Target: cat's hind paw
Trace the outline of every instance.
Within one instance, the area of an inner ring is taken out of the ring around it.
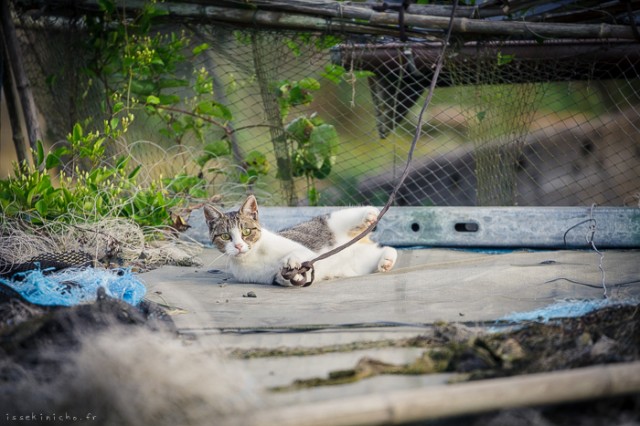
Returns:
[[[365,212],[363,219],[363,227],[366,228],[377,222],[377,219],[380,212],[378,208],[374,207],[368,207]]]
[[[378,263],[378,269],[377,267],[378,272],[387,272],[391,270],[394,266],[396,262],[397,258],[397,252],[394,248],[390,247],[385,247]]]
[[[378,208],[371,206],[362,208],[362,215],[358,222],[358,223],[355,227],[350,230],[351,234],[355,234],[359,233],[363,231],[373,224],[377,222],[377,218],[380,212]]]

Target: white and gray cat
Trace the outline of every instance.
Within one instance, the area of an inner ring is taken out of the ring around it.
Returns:
[[[250,194],[239,210],[225,213],[208,204],[204,208],[205,218],[209,228],[210,237],[214,245],[228,257],[230,271],[239,282],[263,283],[270,284],[275,283],[285,286],[293,285],[282,274],[283,268],[294,269],[300,268],[301,264],[348,241],[355,235],[376,221],[379,213],[378,209],[370,206],[350,208],[335,211],[327,215],[319,216],[288,229],[274,233],[262,227],[259,221],[258,205],[255,197]],[[366,238],[336,254],[314,264],[315,280],[322,280],[363,275],[375,272],[386,272],[392,269],[397,259],[397,253],[394,248],[375,244]],[[299,276],[295,280],[310,280],[310,272],[305,277]]]

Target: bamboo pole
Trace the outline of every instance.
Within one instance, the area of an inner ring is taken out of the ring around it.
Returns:
[[[516,21],[488,21],[459,17],[454,19],[453,30],[454,34],[468,34],[492,36],[519,36],[537,39],[597,39],[606,38],[636,40],[635,35],[630,26],[605,24],[585,24],[547,23]],[[232,9],[221,7],[205,6],[206,15],[216,20],[239,23],[253,23],[268,26],[283,26],[300,29],[310,24],[307,30],[319,29],[327,25],[314,21],[306,21],[301,14],[269,11]],[[364,7],[349,5],[338,5],[334,8],[325,8],[308,6],[303,9],[304,13],[338,20],[332,24],[336,31],[348,23],[344,20],[361,20],[372,26],[391,26],[398,32],[399,19],[397,13],[376,12]],[[449,17],[419,15],[407,13],[403,16],[405,25],[431,30],[445,30],[449,23]],[[292,9],[282,6],[282,10]]]
[[[379,12],[371,9],[371,4],[350,4],[346,2],[264,1],[250,1],[251,8],[243,0],[234,5],[231,1],[227,6],[213,6],[204,4],[168,2],[159,3],[155,6],[168,12],[167,19],[174,21],[178,19],[195,20],[202,23],[221,22],[249,26],[255,28],[292,29],[303,31],[330,31],[348,33],[383,34],[399,35],[399,16],[397,12]],[[613,39],[636,40],[636,36],[631,26],[601,23],[589,24],[492,20],[482,20],[486,16],[496,16],[497,9],[488,10],[475,8],[462,11],[463,16],[457,16],[454,20],[453,33],[460,34],[505,37],[519,36],[535,40],[546,39]],[[442,32],[448,27],[449,17],[445,15],[446,10],[437,10],[438,15],[424,15],[431,10],[412,6],[404,16],[404,24],[417,30],[412,36],[427,37],[417,29]],[[78,4],[74,4],[73,12],[100,13],[99,0],[87,0]],[[144,6],[144,0],[127,0],[126,5],[128,9],[135,10]],[[48,5],[47,1],[41,0],[34,3],[43,6]],[[64,12],[64,8],[55,9]]]
[[[463,33],[483,35],[522,36],[532,37],[536,39],[545,38],[615,38],[637,40],[631,26],[604,24],[545,23],[538,22],[485,20],[456,16],[454,20],[453,33]],[[278,2],[277,6],[278,10],[285,11],[302,12],[315,15],[341,19],[352,19],[363,20],[372,25],[399,25],[399,13],[377,12],[367,7],[341,3],[317,5],[303,2]],[[449,17],[445,11],[438,11],[439,15],[420,15],[415,12],[429,10],[414,8],[404,14],[404,21],[405,25],[429,29],[447,29],[449,22]],[[268,3],[271,9],[277,7],[271,2],[261,2],[264,7]],[[468,9],[462,13],[469,13]]]
[[[535,374],[400,391],[353,397],[259,411],[230,420],[230,425],[257,426],[347,426],[382,424],[395,424],[474,414],[506,409],[583,401],[640,392],[640,361],[630,363],[596,366],[563,371]]]
[[[37,147],[37,141],[42,139],[37,116],[37,110],[29,82],[24,69],[22,58],[8,3],[6,0],[0,0],[0,20],[6,49],[6,53],[12,68],[12,72],[18,94],[22,108],[30,147],[35,151]]]

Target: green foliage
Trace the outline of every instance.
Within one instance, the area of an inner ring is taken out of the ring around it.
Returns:
[[[308,77],[298,81],[292,81],[286,80],[280,81],[277,85],[276,92],[280,109],[281,116],[284,121],[288,115],[292,107],[303,105],[308,105],[313,99],[312,92],[320,89],[320,84],[316,79]]]
[[[108,136],[95,132],[86,134],[80,124],[76,124],[72,133],[68,135],[69,147],[61,147],[46,153],[40,141],[35,154],[36,163],[33,167],[23,164],[14,164],[14,176],[0,180],[0,211],[4,216],[18,217],[36,224],[40,224],[54,220],[97,220],[104,217],[116,216],[130,218],[143,226],[161,226],[170,224],[170,209],[182,202],[177,197],[170,197],[167,189],[155,182],[148,187],[141,189],[137,177],[141,167],[139,165],[129,171],[127,157],[122,157],[115,160],[112,166],[99,166],[98,162],[104,158],[104,142]],[[61,171],[57,184],[50,178],[55,168],[59,166],[63,155],[70,156],[77,162],[87,160],[91,162],[93,166],[90,171],[83,171],[76,166],[73,177]]]
[[[334,126],[325,123],[320,119],[316,117],[310,119],[306,117],[300,117],[289,124],[286,129],[296,142],[296,148],[293,153],[293,175],[296,177],[304,176],[311,177],[318,179],[323,179],[328,176],[335,161],[338,142],[338,136]]]
[[[206,174],[222,174],[245,185],[252,185],[271,170],[265,153],[252,151],[243,158],[241,171],[226,172],[218,160],[231,156],[229,137],[233,131],[229,123],[234,118],[228,107],[216,101],[212,75],[204,68],[196,69],[188,65],[197,57],[206,54],[210,47],[206,42],[193,47],[187,33],[153,32],[154,24],[167,13],[152,1],[144,2],[140,9],[130,9],[125,17],[115,0],[97,0],[103,14],[85,17],[88,33],[85,44],[93,56],[85,70],[92,84],[100,83],[105,90],[103,105],[106,119],[99,131],[91,121],[78,122],[67,136],[67,144],[55,146],[47,152],[41,142],[34,153],[36,165],[15,164],[13,177],[0,180],[0,213],[38,223],[50,220],[92,220],[115,216],[130,218],[144,226],[158,226],[171,224],[170,210],[190,198],[208,198]],[[106,146],[124,135],[139,114],[151,115],[164,125],[159,132],[179,145],[192,138],[202,143],[202,152],[195,161],[201,170],[193,175],[184,173],[142,185],[138,176],[142,165],[130,164],[128,158],[106,158]],[[309,183],[309,199],[313,205],[319,202],[314,180],[327,178],[334,164],[338,142],[335,128],[316,117],[299,117],[286,127],[294,147],[291,157],[294,176],[306,178]],[[283,123],[294,107],[309,104],[321,83],[309,76],[298,81],[280,81],[276,87]],[[316,49],[326,49],[339,42],[339,38],[302,35],[287,43],[294,53],[312,44]],[[323,76],[335,82],[344,81],[353,76],[340,67],[326,69]]]
[[[287,46],[295,56],[299,56],[303,49],[312,47],[318,50],[326,50],[336,45],[342,41],[342,38],[334,35],[323,35],[319,36],[308,33],[301,33],[284,40]]]
[[[198,157],[196,161],[198,165],[202,168],[207,164],[210,160],[229,155],[231,153],[231,149],[228,141],[224,140],[217,140],[219,141],[212,142],[205,145],[203,149],[203,154]]]
[[[213,78],[204,67],[197,69],[189,65],[199,56],[206,54],[210,47],[206,42],[187,49],[192,43],[186,32],[157,32],[153,29],[157,19],[167,14],[152,1],[145,2],[142,8],[129,10],[127,17],[121,16],[115,0],[99,0],[103,14],[87,18],[89,33],[87,47],[96,55],[86,71],[96,80],[102,82],[106,91],[105,112],[115,118],[114,125],[119,125],[124,133],[140,110],[164,124],[159,133],[179,145],[194,139],[202,143],[203,151],[196,162],[202,168],[212,159],[229,155],[228,143],[219,141],[214,128],[223,130],[228,137],[232,129],[227,124],[234,118],[229,108],[215,100]],[[219,173],[219,169],[214,167],[207,170]]]
[[[46,151],[40,142],[34,154],[37,163],[32,167],[25,164],[15,165],[14,176],[0,181],[0,211],[7,216],[17,216],[37,224],[50,220],[93,220],[109,216],[129,217],[143,226],[169,225],[171,221],[170,209],[190,198],[204,198],[208,196],[204,172],[224,173],[211,161],[231,155],[230,145],[226,139],[210,139],[212,127],[221,128],[227,137],[231,132],[227,124],[233,118],[230,109],[215,101],[213,78],[205,68],[190,69],[188,65],[194,58],[207,52],[209,45],[203,42],[187,51],[190,41],[186,34],[153,32],[152,28],[158,18],[167,14],[152,1],[145,2],[141,8],[124,16],[114,0],[98,0],[102,14],[86,17],[88,32],[86,44],[93,57],[85,71],[91,78],[91,85],[99,81],[105,89],[104,112],[108,118],[101,131],[85,131],[93,125],[89,122],[77,123],[67,137],[68,143]],[[105,153],[108,143],[124,135],[139,112],[158,118],[165,126],[159,132],[180,145],[187,136],[202,142],[202,153],[196,161],[202,170],[196,175],[182,174],[141,186],[137,177],[142,165],[130,165],[127,158],[107,160]],[[247,168],[244,176],[234,176],[244,183],[251,183],[269,170],[266,158],[258,153],[251,153],[246,160]],[[58,168],[63,168],[57,179],[52,179]]]
[[[342,66],[334,64],[329,64],[324,67],[324,70],[321,74],[321,76],[327,79],[336,84],[337,84],[343,81],[351,83],[355,80],[362,78],[371,77],[376,75],[373,72],[364,70],[358,70],[348,71]]]
[[[213,76],[203,67],[197,69],[190,66],[196,58],[207,53],[210,48],[209,44],[203,43],[187,49],[192,43],[185,32],[152,33],[153,24],[166,13],[152,2],[146,2],[143,8],[125,20],[118,13],[115,0],[100,0],[103,16],[91,19],[89,43],[96,51],[96,60],[90,72],[106,86],[110,111],[116,117],[124,115],[128,126],[135,116],[134,111],[141,110],[165,124],[158,132],[179,146],[189,139],[200,141],[202,145],[202,154],[198,156],[196,162],[201,170],[197,176],[180,176],[164,181],[169,191],[183,196],[202,197],[206,196],[203,173],[221,174],[239,179],[241,183],[254,182],[265,168],[249,166],[247,173],[252,179],[242,174],[224,172],[215,161],[232,154],[228,138],[232,131],[229,122],[234,118],[228,107],[215,100]],[[306,88],[304,81],[300,88],[294,88],[293,98],[300,95],[294,92]],[[224,131],[225,135],[221,140],[216,129]]]
[[[324,179],[329,176],[336,159],[338,144],[338,136],[334,126],[323,122],[319,117],[308,118],[303,116],[291,122],[286,128],[287,133],[295,142],[295,147],[292,153],[292,172],[294,177],[306,177],[308,184],[308,197],[311,205],[318,205],[319,197],[315,184],[315,179]]]
[[[188,60],[183,53],[190,42],[185,34],[152,32],[152,27],[158,18],[166,15],[166,11],[157,7],[154,1],[144,2],[140,9],[129,9],[126,16],[122,16],[115,0],[98,0],[103,14],[86,16],[88,32],[86,43],[88,51],[94,52],[94,57],[85,70],[93,79],[101,82],[106,92],[104,108],[107,115],[112,117],[111,128],[119,128],[123,134],[137,115],[136,109],[158,117],[166,124],[159,132],[179,143],[190,131],[198,136],[202,136],[202,121],[181,113],[178,107],[182,100],[177,94],[177,90],[186,90],[189,86],[189,78],[183,74],[181,65]],[[207,88],[206,76],[200,76],[196,89],[203,91]],[[206,50],[207,45],[199,45],[191,51],[195,57]]]
[[[270,166],[265,155],[258,151],[252,151],[245,157],[244,161],[243,168],[239,175],[239,179],[240,183],[248,185],[254,184],[261,175],[265,175],[269,172]]]
[[[289,123],[285,128],[288,138],[293,142],[291,156],[292,173],[293,177],[303,177],[307,178],[308,196],[311,205],[318,205],[319,195],[315,185],[315,179],[324,179],[329,176],[336,159],[338,143],[338,136],[334,126],[324,123],[322,119],[314,115],[298,117]],[[312,92],[320,89],[320,83],[314,78],[305,78],[298,81],[291,81],[285,80],[278,83],[276,90],[282,119],[286,119],[290,112],[292,107],[310,104],[313,100]]]
[[[167,178],[162,181],[168,191],[177,195],[198,198],[207,198],[207,188],[206,190],[207,183],[201,176],[194,176],[182,173],[172,178]]]
[[[515,55],[509,54],[502,54],[502,52],[498,52],[497,55],[497,65],[500,66],[505,65],[510,63],[515,59]]]

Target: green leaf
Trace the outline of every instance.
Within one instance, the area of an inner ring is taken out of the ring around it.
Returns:
[[[156,87],[154,83],[150,81],[144,80],[135,80],[135,79],[131,81],[130,86],[131,92],[137,95],[142,96],[146,96],[150,95],[156,91]]]
[[[230,147],[228,142],[224,140],[220,140],[207,144],[204,148],[204,152],[211,155],[216,157],[221,156],[229,155],[231,152]]]
[[[314,126],[308,118],[303,116],[298,118],[294,120],[286,126],[286,131],[292,136],[300,143],[307,142],[314,128]]]
[[[72,136],[72,141],[70,142],[80,142],[83,136],[83,131],[82,126],[78,123],[76,123],[73,128],[71,138]]]
[[[308,104],[313,100],[312,96],[308,92],[308,91],[297,85],[292,87],[289,93],[289,98],[288,100],[290,104],[294,106]]]
[[[221,118],[227,121],[232,120],[233,117],[230,109],[223,105],[212,101],[204,101],[199,103],[196,107],[196,113],[200,114],[214,117]]]
[[[338,135],[334,126],[329,124],[323,124],[314,128],[310,136],[310,144],[313,151],[319,154],[324,158],[328,158],[334,156],[336,152],[338,144]]]
[[[500,66],[508,64],[514,60],[515,56],[516,55],[508,54],[503,54],[500,52],[498,52],[497,57],[497,62],[498,66]]]
[[[148,95],[150,96],[147,96],[146,103],[150,105],[156,105],[160,104],[160,99],[156,96],[152,95]]]
[[[203,101],[197,104],[195,111],[199,114],[213,116],[216,112],[214,106],[214,101],[210,101],[206,100],[208,101]]]
[[[313,171],[313,176],[318,179],[324,179],[330,175],[332,168],[332,161],[324,161],[321,166]]]
[[[200,155],[200,156],[196,158],[196,163],[199,167],[203,168],[206,163],[214,157],[210,155],[205,153],[206,154]]]
[[[334,35],[324,35],[318,38],[317,38],[315,43],[317,48],[323,50],[328,49],[342,42],[343,40],[342,38]]]
[[[129,160],[129,157],[122,155],[124,156],[121,156],[117,159],[115,164],[115,168],[119,170],[125,168]]]
[[[181,174],[171,179],[165,179],[167,189],[168,189],[176,193],[186,193],[191,188],[199,184],[203,184],[204,180],[192,175]]]
[[[36,156],[36,166],[40,167],[39,166],[43,164],[44,158],[44,150],[42,142],[43,141],[37,140],[36,145],[37,143]]]
[[[194,48],[192,51],[192,52],[194,55],[198,55],[208,49],[209,49],[210,45],[207,43],[202,43]]]
[[[308,197],[310,206],[317,206],[319,202],[319,194],[315,186],[312,185],[308,188],[307,193]]]
[[[113,113],[116,114],[122,110],[123,110],[125,105],[124,104],[123,102],[118,102],[114,104],[113,109]]]
[[[168,88],[183,87],[187,87],[189,84],[188,80],[184,79],[160,79],[158,84],[161,89]]]
[[[38,188],[36,187],[32,187],[28,192],[26,201],[27,207],[32,205],[33,203],[33,198],[40,194],[38,194]]]
[[[134,168],[129,174],[127,177],[128,179],[132,179],[136,177],[140,171],[142,166],[140,163],[139,165]]]
[[[355,72],[354,70],[354,75],[356,78],[357,79],[369,77],[374,77],[376,74],[374,72],[366,70],[356,70]]]
[[[180,102],[180,97],[177,95],[170,95],[160,94],[159,96],[159,100],[161,105],[174,105]]]
[[[38,213],[43,217],[47,216],[48,207],[49,207],[46,201],[42,199],[35,203],[35,207]]]
[[[207,198],[208,193],[205,189],[198,187],[194,187],[189,190],[189,195],[195,198]]]
[[[115,10],[115,5],[113,1],[107,0],[98,0],[98,4],[101,10],[107,13],[108,14],[112,14]]]
[[[118,127],[120,120],[118,117],[114,117],[109,120],[109,130],[113,131],[115,129]],[[107,130],[104,131],[107,132]]]
[[[297,58],[301,53],[300,45],[298,45],[295,41],[288,39],[290,40],[285,40],[285,43],[287,46]]]
[[[319,90],[320,88],[320,83],[315,79],[310,77],[306,77],[299,81],[298,85],[302,88],[308,90]]]
[[[345,68],[339,65],[331,64],[325,66],[324,71],[321,75],[322,77],[326,78],[336,84],[341,82],[346,72]]]
[[[247,171],[252,171],[256,174],[265,175],[267,174],[270,168],[267,158],[262,152],[256,151],[252,151],[245,157],[244,161],[247,167]]]
[[[60,157],[58,153],[61,150],[59,149],[55,151],[50,153],[46,156],[45,165],[45,169],[49,170],[54,168],[60,165],[61,161]]]
[[[233,120],[233,116],[229,108],[224,105],[218,103],[216,106],[218,112],[217,116],[222,118],[227,121]]]

